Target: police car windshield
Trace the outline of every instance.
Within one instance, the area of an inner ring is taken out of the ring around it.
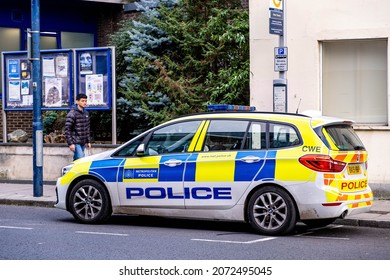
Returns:
[[[364,146],[360,139],[351,126],[347,125],[334,125],[336,126],[331,126],[325,127],[326,132],[328,133],[332,140],[339,150],[345,151],[358,150],[365,150]]]

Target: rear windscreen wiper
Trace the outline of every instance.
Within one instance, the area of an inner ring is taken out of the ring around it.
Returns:
[[[365,150],[365,147],[363,146],[354,146],[354,150]]]

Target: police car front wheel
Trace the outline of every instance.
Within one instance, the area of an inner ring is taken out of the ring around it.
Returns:
[[[111,215],[111,208],[110,199],[107,190],[98,182],[94,180],[89,179],[85,179],[77,183],[72,190],[69,196],[69,210],[75,218],[77,220],[83,223],[97,223],[102,222],[108,219]]]
[[[266,186],[254,192],[249,201],[247,210],[250,225],[260,234],[273,235],[287,234],[293,230],[297,221],[297,216],[295,206],[290,196],[283,189],[273,186]]]

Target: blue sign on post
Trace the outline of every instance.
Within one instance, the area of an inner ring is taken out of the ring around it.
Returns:
[[[283,20],[278,19],[274,19],[270,18],[269,21],[269,33],[271,34],[278,35],[282,36],[283,34]]]
[[[274,71],[287,71],[288,67],[287,62],[288,56],[288,52],[287,47],[276,47],[278,48],[274,48]]]
[[[269,9],[270,13],[269,24],[269,33],[271,34],[283,36],[284,30],[283,22],[284,18],[283,11],[283,1],[281,0],[271,0],[270,3]]]

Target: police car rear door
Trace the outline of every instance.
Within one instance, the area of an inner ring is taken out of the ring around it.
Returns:
[[[185,208],[213,208],[220,209],[233,207],[238,201],[264,165],[264,158],[266,157],[265,142],[265,124],[257,123],[254,127],[249,120],[231,119],[213,119],[208,121],[203,130],[194,152],[187,160],[184,182],[184,190],[187,194],[185,198]]]

